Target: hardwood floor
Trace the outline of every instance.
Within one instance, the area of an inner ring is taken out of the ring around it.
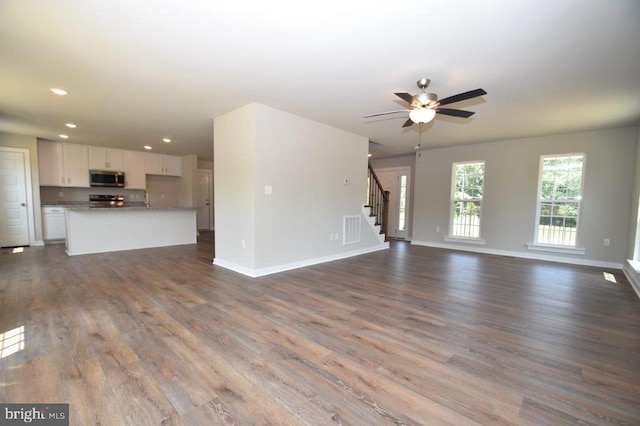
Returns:
[[[24,349],[0,358],[0,402],[69,403],[71,425],[115,425],[308,424],[312,425],[449,424],[640,425],[640,302],[619,270],[614,272],[619,284],[606,282],[600,269],[435,249],[393,242],[392,249],[252,280],[212,265],[212,235],[204,235],[197,245],[67,257],[62,245],[27,248],[22,254],[0,249],[0,333],[24,326]]]

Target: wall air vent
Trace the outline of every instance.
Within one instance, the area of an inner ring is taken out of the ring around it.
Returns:
[[[359,215],[352,216],[344,216],[343,221],[343,245],[351,244],[360,242],[361,216]]]

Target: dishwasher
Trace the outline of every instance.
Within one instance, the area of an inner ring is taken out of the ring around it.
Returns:
[[[43,240],[47,243],[51,243],[64,242],[66,236],[65,213],[64,207],[52,206],[47,206],[42,208],[43,228]]]

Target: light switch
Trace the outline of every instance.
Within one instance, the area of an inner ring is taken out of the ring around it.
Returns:
[[[272,186],[268,185],[266,185],[264,191],[265,191],[265,195],[272,195]]]

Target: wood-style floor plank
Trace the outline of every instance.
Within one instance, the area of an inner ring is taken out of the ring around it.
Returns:
[[[620,271],[614,271],[618,285],[603,280],[602,269],[420,247],[394,241],[388,250],[255,279],[251,279],[213,265],[213,234],[203,233],[198,244],[184,246],[67,257],[62,245],[26,248],[22,254],[0,249],[0,333],[24,326],[24,349],[0,359],[0,402],[69,402],[72,425],[251,425],[520,424],[640,425],[640,302]]]

